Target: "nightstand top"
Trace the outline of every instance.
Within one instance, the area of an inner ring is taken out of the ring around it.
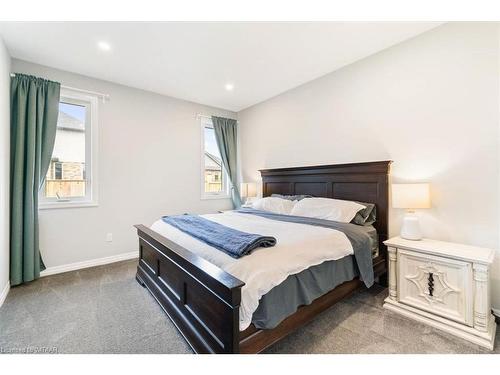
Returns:
[[[428,239],[417,240],[417,241],[404,239],[400,237],[395,237],[383,242],[389,247],[393,247],[410,250],[413,250],[429,254],[444,256],[450,258],[459,259],[471,262],[485,264],[490,264],[493,262],[495,251],[491,249],[473,246],[440,241]]]

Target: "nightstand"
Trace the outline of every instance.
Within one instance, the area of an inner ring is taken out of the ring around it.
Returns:
[[[389,271],[389,295],[385,300],[384,307],[408,317],[427,324],[492,350],[496,331],[496,324],[491,311],[490,282],[489,275],[494,256],[494,250],[426,239],[413,241],[395,237],[384,242],[388,247]]]

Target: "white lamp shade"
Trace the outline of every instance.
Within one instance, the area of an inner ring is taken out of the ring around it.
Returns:
[[[392,184],[392,204],[393,208],[417,209],[422,208],[430,208],[431,204],[430,199],[430,187],[428,183],[417,183],[415,184]]]
[[[252,182],[248,183],[241,183],[240,188],[240,193],[242,197],[248,197],[248,198],[257,196],[257,184],[255,183],[250,183]]]

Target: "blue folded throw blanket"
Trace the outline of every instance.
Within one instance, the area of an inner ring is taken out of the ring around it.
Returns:
[[[273,247],[276,243],[276,238],[257,234],[248,233],[236,230],[214,222],[196,215],[187,215],[169,216],[162,217],[163,221],[219,250],[224,252],[234,258],[239,258],[250,253],[254,249],[260,247]]]

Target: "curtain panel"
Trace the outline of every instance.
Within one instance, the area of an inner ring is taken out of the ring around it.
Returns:
[[[231,195],[234,207],[239,208],[241,205],[241,200],[238,181],[238,164],[237,160],[238,150],[238,132],[237,121],[233,119],[229,119],[221,117],[212,116],[212,120],[216,139],[221,155],[223,165],[227,172],[232,186]]]
[[[60,96],[60,87],[59,83],[28,75],[16,74],[11,80],[11,107],[10,196],[10,282],[13,286],[34,280],[39,277],[40,271],[45,268],[40,255],[38,233],[38,194],[44,180],[51,158],[55,140]]]

